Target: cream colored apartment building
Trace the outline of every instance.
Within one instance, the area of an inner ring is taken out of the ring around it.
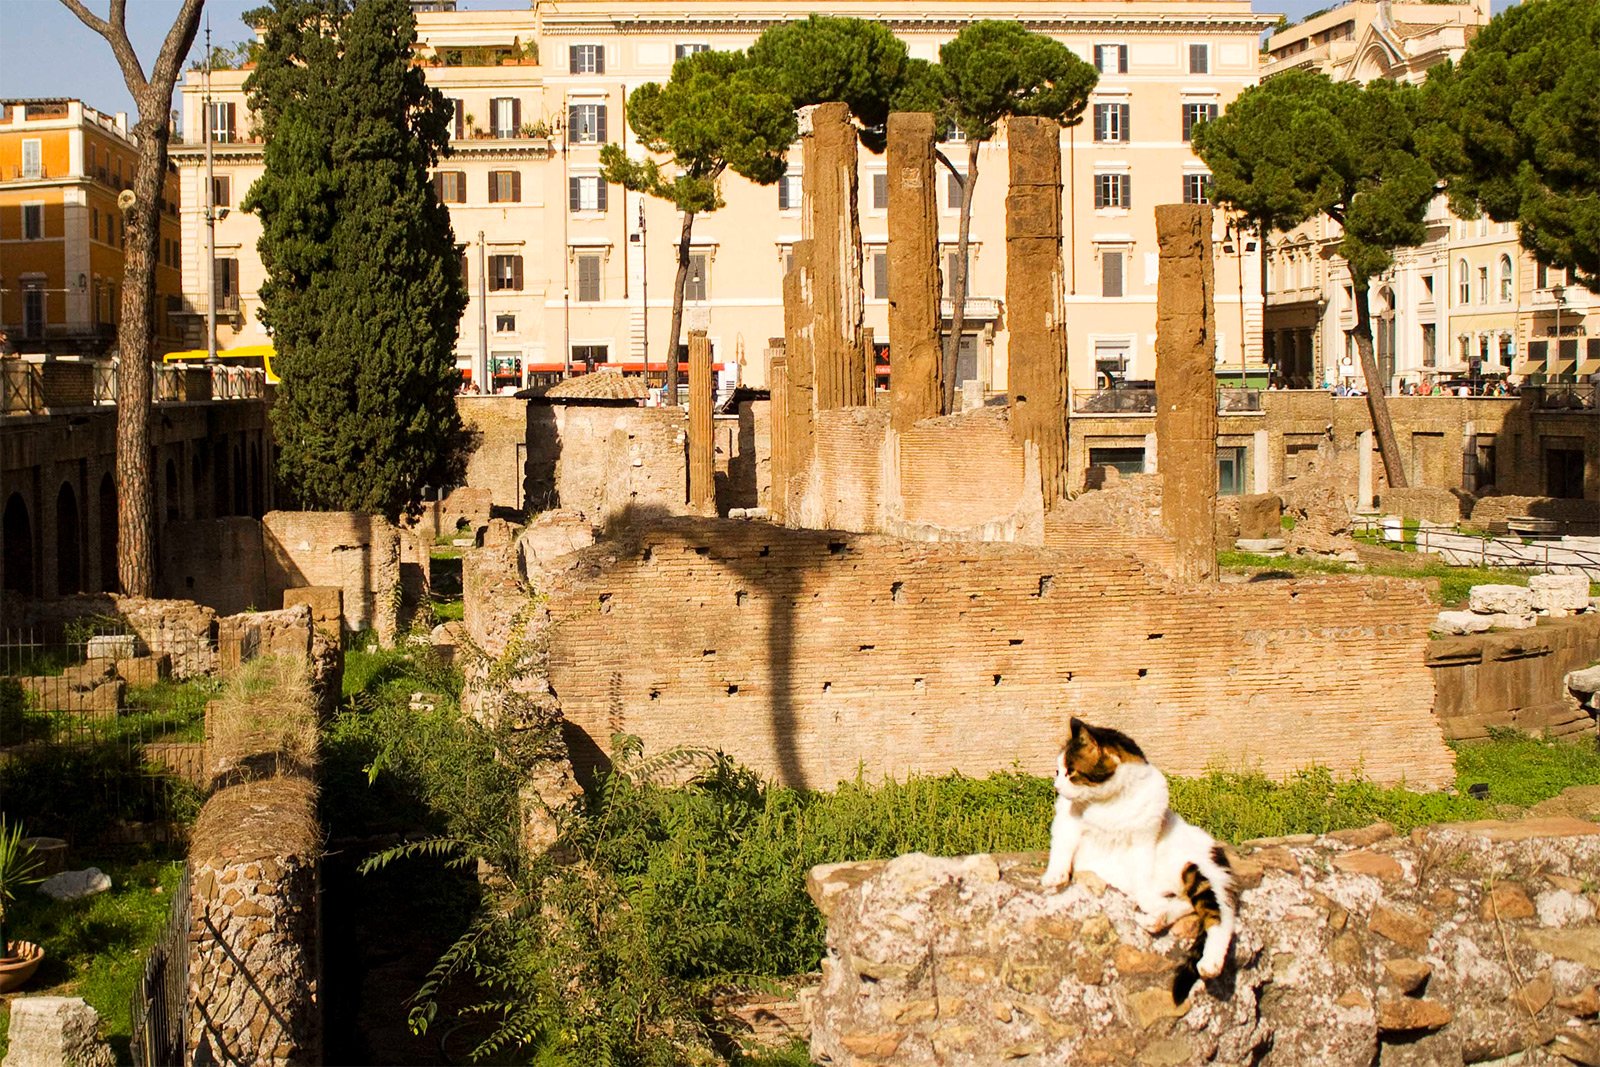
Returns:
[[[1206,173],[1188,145],[1188,129],[1258,80],[1259,33],[1273,22],[1242,0],[1044,0],[877,4],[840,0],[810,10],[768,0],[577,0],[556,4],[540,1],[523,11],[420,11],[417,49],[430,83],[457,103],[455,137],[436,179],[462,249],[471,297],[457,344],[462,369],[501,388],[573,366],[663,367],[681,216],[668,204],[600,181],[599,148],[609,140],[643,155],[626,121],[626,96],[642,83],[668,80],[675,59],[693,49],[744,49],[770,26],[816,12],[886,20],[917,57],[936,60],[939,47],[973,19],[1013,18],[1060,39],[1102,73],[1081,125],[1062,131],[1069,340],[1074,387],[1153,378],[1157,251],[1152,208],[1204,196]],[[723,179],[724,208],[695,219],[685,321],[707,329],[725,378],[764,385],[764,349],[782,333],[781,281],[791,246],[801,236],[799,148],[783,182],[762,188],[732,174]],[[1007,376],[1003,235],[1007,168],[1003,132],[980,156],[960,377],[1004,390]],[[1220,373],[1261,375],[1259,269],[1253,237],[1237,242],[1220,216],[1216,233]],[[217,253],[231,311],[219,341],[222,348],[266,341],[255,315],[261,278],[255,218],[233,211],[217,225]],[[262,169],[261,144],[252,136],[242,90],[247,71],[218,71],[211,76],[219,196],[235,205]],[[182,86],[185,145],[174,151],[184,177],[185,289],[193,308],[204,309],[203,77],[192,72]],[[860,178],[866,319],[879,343],[893,345],[887,330],[885,160],[863,151]],[[956,242],[959,190],[940,174],[941,239],[950,255]]]
[[[1580,287],[1568,286],[1562,272],[1542,268],[1520,247],[1514,225],[1453,217],[1442,194],[1429,205],[1426,240],[1417,247],[1397,250],[1392,269],[1370,283],[1368,295],[1379,364],[1390,387],[1483,375],[1520,381],[1571,380],[1600,370],[1600,300]],[[1491,16],[1489,0],[1431,3],[1354,0],[1275,33],[1268,41],[1263,79],[1294,69],[1316,69],[1337,80],[1367,81],[1385,78],[1417,84],[1439,62],[1458,59]],[[1337,224],[1322,216],[1269,241],[1267,344],[1269,357],[1289,381],[1322,386],[1358,382],[1359,368],[1347,330],[1355,324],[1355,295],[1342,262],[1331,251],[1341,237]]]

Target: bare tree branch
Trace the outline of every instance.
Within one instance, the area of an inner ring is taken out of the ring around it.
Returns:
[[[179,66],[187,55],[194,41],[204,0],[186,0],[164,40],[152,71],[151,82],[157,86],[169,86],[175,84]],[[118,4],[124,0],[113,0]]]
[[[126,32],[125,23],[125,0],[113,0],[111,7],[111,21],[100,19],[87,9],[80,0],[61,0],[62,4],[91,29],[106,40],[111,47],[114,56],[122,70],[126,85],[138,104],[148,84],[142,66]]]

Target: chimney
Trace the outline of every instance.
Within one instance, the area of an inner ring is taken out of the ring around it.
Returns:
[[[128,117],[127,113],[123,111],[118,111],[115,116],[115,125],[118,131],[125,135],[128,133]]]

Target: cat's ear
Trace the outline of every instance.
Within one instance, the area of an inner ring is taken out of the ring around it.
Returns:
[[[1074,716],[1070,718],[1070,736],[1074,738],[1078,737],[1087,730],[1087,726],[1081,720]]]

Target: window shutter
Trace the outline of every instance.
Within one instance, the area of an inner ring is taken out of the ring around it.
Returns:
[[[569,211],[577,212],[580,208],[581,200],[581,186],[579,177],[569,177]]]
[[[568,114],[568,141],[576,141],[579,128],[579,109],[577,105],[569,105]]]
[[[1118,73],[1127,73],[1128,69],[1128,45],[1117,45],[1118,63]]]
[[[444,176],[443,172],[435,172],[432,176],[432,183],[436,198],[443,203],[445,199],[443,185]]]
[[[1107,297],[1121,297],[1123,293],[1123,254],[1119,252],[1107,252],[1102,253],[1102,296]]]
[[[596,105],[596,143],[606,143],[608,139],[607,134],[607,109],[605,105]]]
[[[465,287],[469,282],[469,255],[463,250],[459,256],[459,274],[461,282]]]
[[[228,142],[235,141],[235,103],[229,102],[224,104],[224,110],[225,128]]]
[[[1118,105],[1120,122],[1120,136],[1119,140],[1126,142],[1131,141],[1131,126],[1130,121],[1131,105],[1125,104]]]
[[[520,203],[520,170],[511,172],[512,181],[511,196],[510,198],[512,202]]]
[[[573,45],[569,47],[569,73],[575,74],[580,73],[580,62],[579,55],[581,46]]]
[[[511,101],[511,135],[515,136],[519,134],[522,125],[520,115],[521,115],[520,98],[513,98]]]
[[[518,255],[512,257],[513,273],[513,281],[512,288],[517,291],[523,290],[523,260],[522,256]]]
[[[594,48],[594,64],[595,68],[594,73],[598,75],[605,73],[605,50],[603,45],[596,45]]]
[[[597,210],[602,211],[607,211],[607,205],[608,187],[604,179],[598,177],[595,178],[596,188],[596,198]]]
[[[887,209],[888,196],[887,173],[873,173],[872,179],[873,205],[875,209]]]
[[[1131,196],[1131,174],[1123,174],[1118,177],[1121,190],[1121,203],[1118,205],[1126,210],[1132,207]]]
[[[874,283],[874,296],[879,299],[885,299],[889,298],[888,279],[888,257],[886,252],[879,252],[874,254],[873,261]]]
[[[487,178],[488,186],[488,202],[492,204],[499,202],[498,172],[490,171]]]
[[[453,111],[454,138],[458,140],[463,139],[465,135],[464,122],[465,118],[464,103],[461,99],[452,99]]]

